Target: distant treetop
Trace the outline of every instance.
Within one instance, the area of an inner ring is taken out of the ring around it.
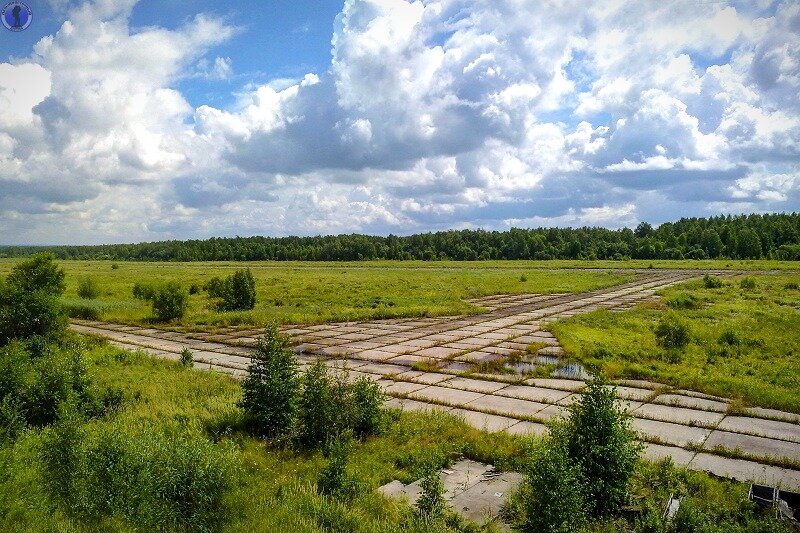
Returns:
[[[154,261],[241,261],[274,260],[341,261],[381,259],[403,260],[570,259],[703,259],[711,258],[800,260],[800,213],[721,216],[706,218],[686,218],[654,227],[643,221],[634,230],[627,228],[612,230],[598,227],[513,229],[503,232],[479,230],[455,230],[406,236],[371,236],[359,234],[305,237],[241,237],[110,245],[33,247],[13,246],[0,248],[0,257],[20,257],[47,250],[60,259],[98,259]]]

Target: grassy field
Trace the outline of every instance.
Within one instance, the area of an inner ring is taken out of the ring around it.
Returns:
[[[532,262],[424,263],[420,262],[306,263],[201,263],[154,263],[120,262],[115,269],[108,261],[59,261],[66,271],[67,289],[64,300],[67,305],[86,305],[96,309],[101,319],[121,323],[146,323],[152,314],[149,303],[134,299],[132,293],[133,283],[177,280],[187,289],[193,284],[201,287],[214,276],[224,277],[241,268],[250,268],[256,280],[257,302],[254,310],[246,312],[218,312],[203,290],[191,296],[189,310],[181,323],[188,325],[208,326],[244,324],[262,326],[268,323],[307,323],[415,316],[434,316],[479,313],[481,308],[466,303],[463,299],[502,293],[541,293],[580,292],[619,284],[633,280],[633,274],[605,271],[555,271],[539,268]],[[100,288],[100,298],[89,301],[79,301],[76,292],[78,280],[90,276]],[[16,261],[0,259],[0,275],[6,275]]]
[[[221,530],[234,532],[291,531],[299,533],[431,531],[409,527],[412,511],[407,505],[383,499],[373,489],[395,478],[407,483],[418,477],[422,465],[434,456],[445,462],[463,457],[490,462],[502,468],[520,468],[524,463],[528,444],[515,437],[482,433],[447,415],[397,414],[383,435],[369,438],[354,450],[349,469],[359,482],[359,491],[350,503],[318,495],[314,484],[326,461],[319,452],[305,453],[273,448],[230,427],[239,415],[234,404],[240,393],[238,383],[226,376],[189,370],[169,362],[96,344],[86,354],[90,374],[99,389],[120,390],[124,399],[120,408],[83,424],[87,434],[123,434],[135,440],[154,434],[181,435],[190,434],[227,456],[236,479],[226,493],[219,511],[222,517]],[[715,531],[784,531],[783,525],[764,515],[757,515],[752,505],[746,500],[746,485],[712,479],[704,474],[680,470],[667,465],[642,465],[634,478],[634,507],[643,511],[639,518],[589,524],[589,531],[619,531],[628,532],[667,531],[652,528],[670,492],[684,494],[683,507],[689,510],[681,520],[697,531],[712,531],[703,525],[716,525]],[[100,516],[87,523],[72,516],[44,490],[52,482],[43,475],[39,454],[50,430],[30,429],[12,443],[0,443],[0,530],[17,532],[52,531],[136,531],[136,526],[119,516]],[[446,531],[495,531],[452,521]]]
[[[775,274],[752,276],[755,288],[742,288],[742,276],[724,278],[722,288],[706,288],[700,279],[661,291],[662,301],[618,313],[599,311],[560,320],[549,326],[569,355],[592,367],[600,368],[612,377],[641,378],[741,400],[745,403],[800,412],[800,289],[800,275]],[[684,350],[668,350],[657,345],[654,331],[658,323],[669,317],[688,326],[691,340]]]

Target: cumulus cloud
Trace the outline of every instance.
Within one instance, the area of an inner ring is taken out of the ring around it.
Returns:
[[[347,0],[333,25],[330,68],[299,77],[246,85],[233,94],[231,106],[191,105],[177,87],[183,79],[232,80],[236,58],[215,54],[216,46],[243,31],[201,13],[176,28],[131,28],[130,17],[136,0],[74,3],[53,1],[67,19],[56,33],[39,40],[28,57],[0,64],[0,160],[0,224],[5,242],[90,242],[238,234],[300,234],[338,232],[406,233],[454,227],[508,228],[515,225],[596,224],[610,226],[740,210],[797,210],[800,206],[800,6],[790,1],[749,4],[683,1],[660,5],[637,2],[532,2],[512,0]]]

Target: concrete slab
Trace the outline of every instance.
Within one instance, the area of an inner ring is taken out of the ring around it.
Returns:
[[[428,348],[419,350],[413,351],[414,355],[422,357],[447,358],[458,353],[462,351],[457,349],[451,348],[447,348],[439,346]],[[390,347],[386,347],[385,349]]]
[[[770,466],[739,459],[733,459],[705,453],[698,453],[691,462],[689,467],[696,470],[706,471],[715,475],[745,482],[751,482],[773,486],[779,485],[790,490],[795,489],[800,489],[800,472],[793,470]]]
[[[469,410],[461,408],[453,408],[449,413],[464,419],[465,422],[479,430],[490,432],[490,433],[502,431],[519,422],[519,420],[503,416],[484,413]]]
[[[367,349],[357,353],[357,357],[363,359],[371,361],[385,361],[391,358],[399,356],[397,353],[389,352],[377,349]]]
[[[447,412],[452,409],[450,407],[427,403],[407,398],[402,399],[396,398],[392,398],[386,405],[406,411],[417,412],[436,411],[443,412]]]
[[[508,385],[503,383],[479,379],[474,379],[463,377],[454,377],[447,381],[445,386],[458,389],[484,393],[495,393]]]
[[[395,396],[400,395],[406,395],[410,393],[419,390],[427,385],[417,383],[405,382],[394,382],[387,386],[384,390],[387,394]]]
[[[642,401],[650,397],[653,393],[653,391],[648,389],[644,389],[622,386],[617,386],[617,396],[620,398],[629,400]]]
[[[457,406],[462,407],[471,402],[483,396],[484,394],[432,385],[409,394],[411,398],[424,401],[429,400],[446,404],[452,406]]]
[[[549,405],[535,415],[543,420],[549,421],[555,418],[564,418],[568,417],[569,413],[568,409],[564,407],[555,405]]]
[[[767,438],[715,430],[709,436],[704,445],[704,451],[713,451],[719,448],[733,451],[735,450],[756,458],[767,456],[773,458],[788,458],[795,461],[800,461],[800,447],[797,443]]]
[[[469,403],[468,408],[473,409],[492,412],[506,416],[517,417],[530,417],[535,416],[542,410],[548,406],[541,403],[513,398],[489,395],[485,395],[476,400]]]
[[[666,444],[683,447],[702,444],[711,432],[711,430],[697,427],[692,427],[679,424],[637,418],[633,418],[631,425],[634,430],[648,437],[657,439],[662,444]]]
[[[505,356],[500,355],[484,351],[471,351],[456,357],[455,360],[461,362],[476,363],[488,363],[505,360]]]
[[[413,378],[412,380],[422,383],[432,385],[441,383],[448,380],[452,378],[452,375],[433,372],[424,372],[419,375]]]
[[[504,396],[534,401],[542,403],[553,404],[558,403],[571,394],[565,391],[523,385],[509,385],[495,393]]]
[[[507,433],[520,436],[544,436],[547,432],[547,428],[544,424],[527,421],[519,421],[518,423],[511,426],[506,430]]]
[[[744,408],[744,413],[750,416],[785,421],[797,424],[800,424],[800,414],[790,413],[777,410],[757,407],[752,407],[750,408]]]
[[[708,399],[676,394],[663,394],[656,397],[652,402],[658,404],[683,407],[694,409],[725,413],[728,408],[728,403]]]
[[[695,456],[695,452],[678,447],[649,443],[645,443],[645,449],[643,453],[643,459],[653,462],[659,462],[667,458],[671,459],[675,465],[684,467],[688,466],[691,461]]]
[[[574,392],[580,391],[586,387],[586,383],[582,381],[566,379],[546,378],[533,378],[525,381],[525,384],[541,387]]]
[[[469,488],[460,494],[456,495],[450,502],[451,508],[465,518],[482,525],[495,519],[499,514],[501,509],[509,494],[516,490],[521,484],[523,480],[522,475],[515,473],[504,473],[494,479],[482,481]]]
[[[633,412],[634,416],[682,424],[686,424],[715,426],[723,419],[725,415],[721,413],[716,413],[685,408],[652,404],[644,404]]]
[[[717,429],[733,432],[753,434],[765,437],[790,441],[800,443],[800,425],[787,422],[740,416],[726,416],[718,426]]]

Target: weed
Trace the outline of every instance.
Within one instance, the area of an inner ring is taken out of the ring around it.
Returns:
[[[180,355],[180,364],[185,367],[193,367],[193,355],[188,347],[184,347]]]
[[[741,279],[740,284],[740,288],[744,290],[753,290],[756,288],[757,284],[753,277],[748,276]]]
[[[668,315],[658,323],[654,331],[656,339],[656,343],[660,346],[668,350],[682,350],[690,343],[690,332],[688,324],[673,315]]]
[[[435,523],[439,521],[443,518],[446,508],[446,504],[444,498],[444,486],[441,480],[439,468],[435,461],[432,461],[425,467],[423,475],[420,481],[420,487],[421,491],[416,503],[416,508],[419,515],[426,523]]]
[[[713,289],[722,288],[723,284],[722,280],[715,276],[707,274],[703,278],[703,286],[707,289]]]
[[[167,321],[182,318],[188,306],[188,293],[178,282],[170,281],[157,288],[152,296],[152,305],[155,318],[159,321]]]

